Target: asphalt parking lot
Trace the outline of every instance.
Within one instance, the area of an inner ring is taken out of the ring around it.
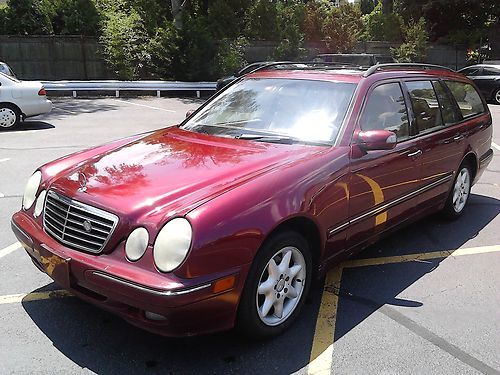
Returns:
[[[408,227],[367,249],[354,259],[338,266],[328,274],[324,286],[319,283],[315,286],[299,319],[291,329],[276,339],[263,342],[246,341],[232,332],[192,338],[172,339],[156,336],[132,327],[118,318],[65,294],[45,275],[39,272],[20,248],[10,229],[10,216],[20,207],[25,181],[39,165],[66,154],[122,137],[174,124],[183,118],[187,111],[202,103],[196,99],[155,98],[118,99],[60,99],[55,99],[53,113],[28,120],[19,130],[0,133],[0,328],[0,374],[65,374],[78,373],[133,374],[246,373],[396,374],[405,373],[428,374],[500,374],[500,271],[500,106],[490,106],[494,119],[494,158],[478,184],[473,187],[468,209],[460,219],[451,223],[436,217],[427,218]]]

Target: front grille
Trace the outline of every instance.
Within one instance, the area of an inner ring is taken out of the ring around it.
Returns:
[[[100,253],[110,238],[115,228],[119,218],[115,215],[102,210],[66,197],[53,191],[49,191],[46,197],[43,220],[44,228],[48,234],[61,243],[73,249],[82,250],[94,253]]]

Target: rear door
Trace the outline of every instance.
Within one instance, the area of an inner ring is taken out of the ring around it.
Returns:
[[[348,243],[350,247],[375,239],[377,235],[386,229],[411,217],[416,204],[416,198],[410,195],[419,187],[420,163],[421,152],[418,148],[418,140],[413,137],[407,110],[407,102],[403,93],[400,81],[390,81],[377,84],[371,87],[357,124],[356,132],[370,130],[385,129],[396,133],[398,143],[393,150],[387,150],[365,151],[356,144],[351,145],[351,172],[349,180],[349,214],[350,226],[348,232]]]
[[[446,197],[450,183],[464,153],[465,147],[464,137],[460,130],[455,126],[462,118],[445,85],[438,80],[420,79],[404,81],[409,94],[413,113],[418,134],[418,147],[422,152],[421,184],[419,198],[419,210],[424,210],[436,204],[438,200]]]

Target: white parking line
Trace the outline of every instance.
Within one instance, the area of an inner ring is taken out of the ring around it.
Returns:
[[[15,251],[16,250],[21,248],[21,243],[17,242],[1,250],[0,251],[0,258],[1,258]]]
[[[172,113],[176,113],[176,111],[166,109],[152,106],[142,104],[134,103],[129,101],[117,99],[109,99],[111,100],[126,103],[132,105],[144,107],[152,109],[164,111]]]
[[[0,163],[3,162],[9,161],[11,159],[9,158],[2,158],[4,159],[0,159]]]
[[[500,146],[494,142],[492,142],[492,146],[498,151],[500,151]]]

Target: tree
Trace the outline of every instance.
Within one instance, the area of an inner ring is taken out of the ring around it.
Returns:
[[[42,0],[9,0],[7,4],[8,6],[4,13],[4,31],[6,34],[29,35],[45,35],[53,33],[53,31],[48,12],[48,8],[50,8],[50,3]]]
[[[375,4],[373,0],[361,0],[360,3],[360,8],[361,12],[363,15],[371,13],[374,10]]]
[[[428,35],[426,29],[425,19],[422,17],[416,22],[411,20],[408,25],[404,27],[404,42],[398,48],[390,49],[395,58],[399,62],[423,62],[426,55],[427,43]]]

